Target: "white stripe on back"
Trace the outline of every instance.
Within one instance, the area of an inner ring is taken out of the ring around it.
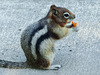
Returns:
[[[32,43],[31,48],[31,50],[35,60],[36,59],[37,59],[36,51],[35,46],[37,41],[39,37],[47,32],[47,25],[45,25],[45,27],[37,32],[35,34],[32,38],[31,45]]]

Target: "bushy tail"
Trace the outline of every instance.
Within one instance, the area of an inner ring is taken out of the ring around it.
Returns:
[[[0,60],[0,67],[7,68],[17,68],[15,69],[22,68],[29,68],[29,65],[25,62],[14,62],[2,60]]]

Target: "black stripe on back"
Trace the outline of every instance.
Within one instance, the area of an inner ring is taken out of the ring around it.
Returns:
[[[40,36],[40,38],[38,38],[38,39],[35,46],[36,50],[36,54],[39,55],[40,55],[40,52],[39,51],[41,42],[44,41],[44,40],[49,38],[50,36],[48,32],[46,33],[45,34]]]
[[[40,26],[31,32],[33,33],[30,35],[30,38],[28,42],[28,45],[31,46],[32,37],[34,37],[35,33],[44,28],[44,26]]]

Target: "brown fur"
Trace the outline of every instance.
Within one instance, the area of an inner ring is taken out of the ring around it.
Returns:
[[[52,38],[56,40],[59,40],[60,38],[57,34],[51,31],[49,32]]]
[[[66,24],[68,19],[65,19],[63,16],[64,13],[67,12],[72,16],[72,17],[69,18],[72,18],[73,17],[74,20],[75,16],[75,15],[68,10],[68,9],[60,7],[56,7],[55,5],[52,5],[50,9],[48,18],[52,19],[54,21],[62,27],[64,27]],[[57,15],[55,16],[52,12],[52,10],[56,10],[57,11]]]
[[[50,62],[42,57],[40,56],[35,63],[35,67],[38,68],[44,68],[45,69],[49,67],[50,66]]]

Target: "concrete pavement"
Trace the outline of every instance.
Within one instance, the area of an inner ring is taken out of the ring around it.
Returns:
[[[51,1],[45,0],[0,0],[0,59],[5,60],[21,62],[26,60],[25,56],[20,46],[20,37],[23,30],[30,24],[36,21],[37,21],[46,15],[51,5],[54,4],[57,6],[66,7],[76,15],[76,19],[73,21],[78,23],[78,27],[79,31],[77,33],[75,32],[72,33],[68,36],[64,38],[56,43],[55,48],[57,51],[53,64],[61,64],[63,67],[58,70],[45,70],[27,69],[16,69],[0,68],[0,75],[100,75],[100,0],[55,0]]]

